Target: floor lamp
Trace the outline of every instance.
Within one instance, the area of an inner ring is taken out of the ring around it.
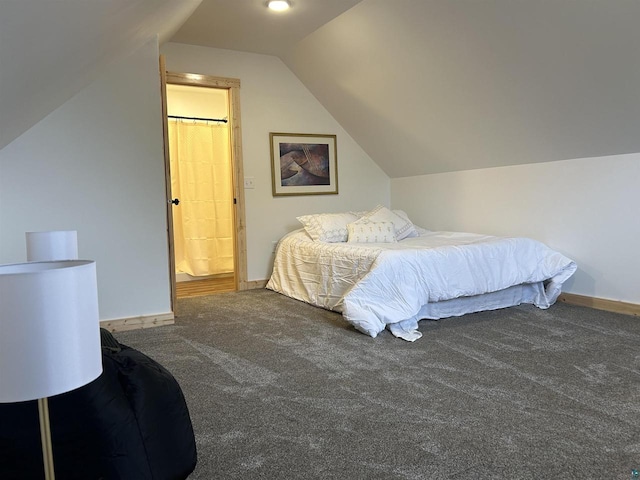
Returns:
[[[78,254],[77,231],[41,231],[39,232],[26,232],[25,236],[26,238],[27,262],[37,261],[70,260],[78,260]]]
[[[100,339],[95,262],[83,260],[35,262],[0,266],[0,403],[11,403],[38,399],[41,439],[46,480],[54,480],[54,471],[47,398],[76,389],[96,379],[102,372],[102,360]]]

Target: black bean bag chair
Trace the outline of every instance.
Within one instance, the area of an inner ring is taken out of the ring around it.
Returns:
[[[96,380],[76,390],[49,398],[49,408],[55,476],[57,480],[184,480],[194,470],[197,459],[194,433],[184,396],[176,380],[166,369],[139,351],[120,344],[105,330],[101,329],[103,348],[103,373]],[[43,479],[44,475],[37,401],[8,404],[0,404],[0,479],[7,480]]]

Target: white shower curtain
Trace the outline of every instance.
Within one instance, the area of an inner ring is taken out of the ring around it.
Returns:
[[[226,124],[169,119],[169,139],[172,197],[180,200],[179,206],[173,206],[175,259],[177,272],[184,272],[194,276],[206,276],[234,272],[233,249],[233,204],[229,130]]]

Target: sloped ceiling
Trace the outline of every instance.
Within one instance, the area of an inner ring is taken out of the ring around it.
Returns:
[[[640,3],[636,0],[365,0],[303,39],[282,55],[286,63],[383,170],[394,177],[636,152],[640,152]]]
[[[0,150],[70,98],[98,76],[102,67],[119,56],[124,55],[157,35],[163,40],[170,38],[202,0],[105,0],[101,1],[71,0],[44,1],[40,0],[0,0]]]
[[[55,0],[0,0],[0,149],[47,115],[99,75],[102,66],[157,33],[161,39],[279,56],[380,167],[392,178],[432,173],[627,153],[640,152],[640,27],[640,0],[295,0],[289,14],[277,16],[267,15],[264,0]]]
[[[203,0],[197,9],[172,38],[172,42],[183,43],[278,56],[305,37],[361,1],[362,0],[292,0],[293,8],[284,13],[274,13],[266,8],[266,0]]]

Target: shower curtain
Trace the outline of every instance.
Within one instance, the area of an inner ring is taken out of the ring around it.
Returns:
[[[226,124],[169,119],[169,139],[172,197],[180,200],[179,206],[173,206],[175,260],[177,273],[184,272],[194,276],[206,276],[234,272],[233,249],[233,204],[229,130]]]

